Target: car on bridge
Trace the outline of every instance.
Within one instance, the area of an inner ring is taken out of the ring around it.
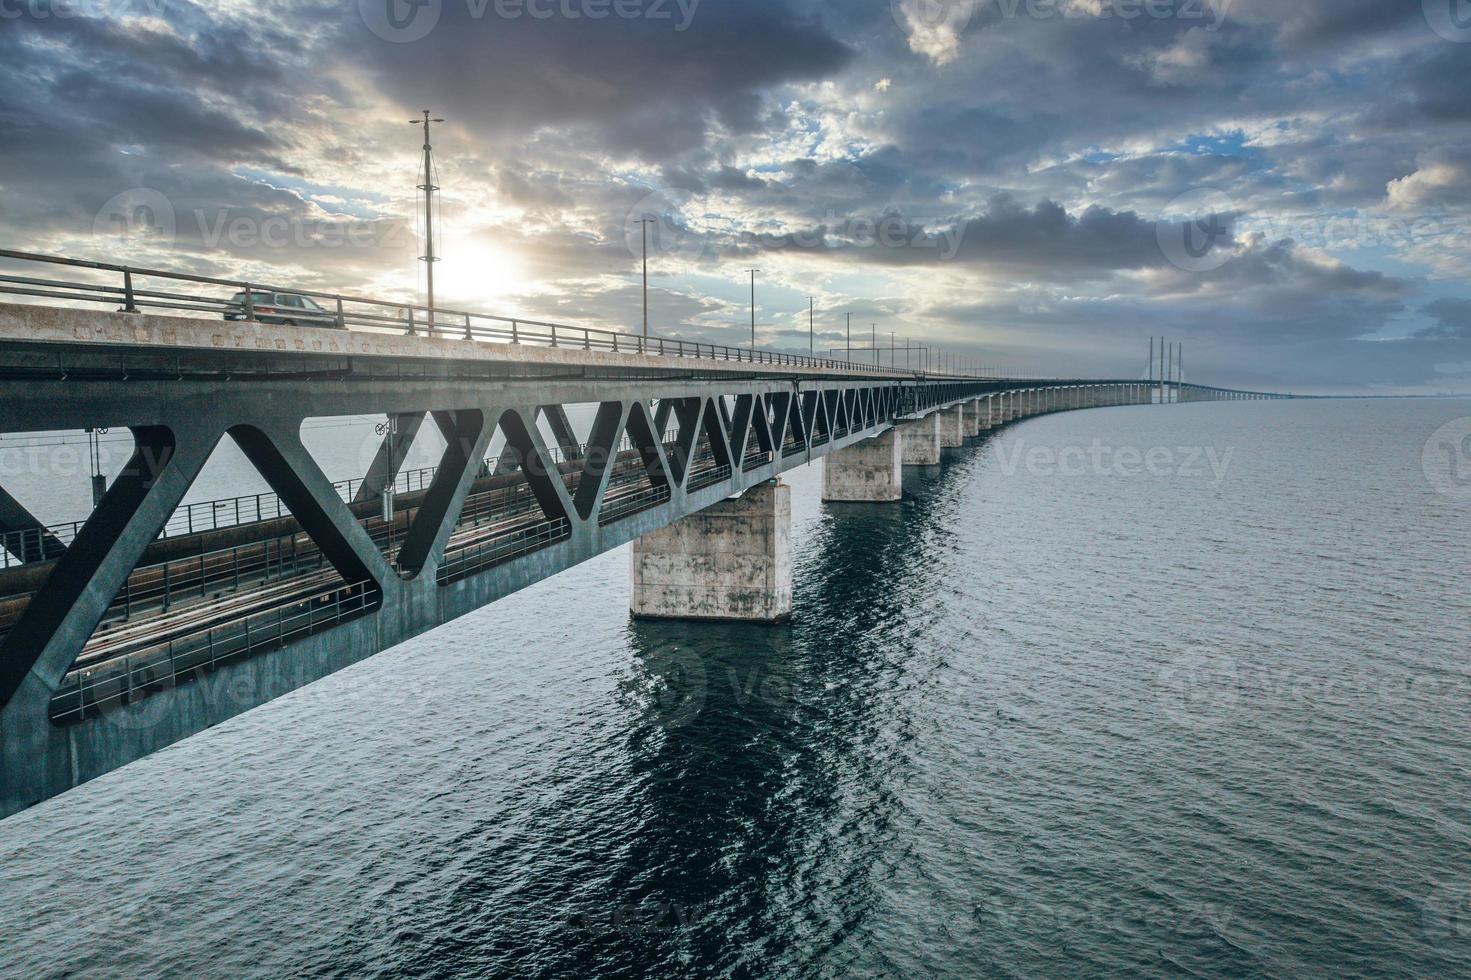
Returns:
[[[250,295],[257,321],[262,323],[297,326],[314,326],[338,329],[336,317],[309,297],[301,294],[251,291]],[[239,292],[232,297],[223,318],[228,321],[241,321],[247,319],[246,306],[247,293]]]

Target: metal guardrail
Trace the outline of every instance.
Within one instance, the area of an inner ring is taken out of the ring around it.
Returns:
[[[0,293],[113,306],[120,312],[136,313],[151,310],[209,314],[243,321],[397,333],[479,341],[745,363],[819,368],[850,373],[936,377],[979,378],[976,374],[924,374],[852,361],[700,342],[678,338],[622,333],[617,331],[398,302],[243,280],[227,279],[73,259],[0,248],[0,258],[50,267],[91,270],[119,277],[114,283],[0,274]],[[216,286],[233,290],[230,299],[160,288],[143,288],[155,279],[164,283]],[[277,294],[310,298],[320,306],[316,311],[273,304]]]
[[[729,465],[717,465],[691,472],[687,479],[686,492],[692,492],[723,483],[731,479],[732,469]]]
[[[135,652],[97,667],[69,673],[51,700],[51,719],[61,724],[95,716],[116,705],[127,704],[147,694],[172,687],[218,668],[222,664],[279,647],[294,639],[326,629],[375,610],[382,596],[370,581],[337,587],[294,603],[170,640],[150,650]]]
[[[606,502],[599,514],[599,526],[607,526],[634,514],[663,505],[672,499],[672,491],[668,485],[648,487],[638,491],[621,494],[615,498]]]
[[[462,548],[453,548],[448,551],[437,573],[437,583],[442,586],[464,578],[482,569],[497,565],[567,539],[571,534],[570,524],[564,517],[512,528],[498,534],[480,539]]]

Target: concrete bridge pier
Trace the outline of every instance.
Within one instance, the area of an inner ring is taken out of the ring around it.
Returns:
[[[961,428],[964,439],[969,440],[973,439],[978,435],[979,407],[978,400],[964,402],[961,404],[962,416]]]
[[[902,499],[902,440],[897,429],[891,428],[882,434],[831,454],[824,459],[823,500],[829,502],[892,502]]]
[[[631,612],[639,618],[778,623],[789,619],[792,607],[791,524],[790,487],[772,480],[634,540],[631,561]]]
[[[961,449],[964,445],[966,434],[966,409],[963,403],[937,412],[939,424],[941,451],[952,451]]]
[[[941,461],[940,413],[937,412],[916,420],[901,423],[899,430],[902,446],[902,464],[906,466],[938,466]]]

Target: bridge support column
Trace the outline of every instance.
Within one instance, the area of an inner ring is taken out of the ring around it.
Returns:
[[[995,412],[996,399],[992,395],[978,400],[977,405],[977,426],[978,434],[986,432],[993,428],[996,423]]]
[[[830,502],[890,502],[902,499],[902,441],[897,429],[890,429],[880,435],[827,455],[823,461],[823,500]]]
[[[899,430],[902,443],[902,464],[908,466],[935,466],[941,463],[940,420],[940,413],[936,412],[921,419],[902,423]]]
[[[762,622],[782,622],[790,617],[792,606],[792,576],[790,538],[790,487],[772,482],[748,489],[742,496],[726,500],[634,541],[631,562],[631,613],[642,618]]]
[[[940,443],[942,449],[958,449],[963,447],[966,434],[965,407],[963,404],[939,411]]]
[[[985,410],[982,398],[963,404],[964,418],[963,435],[970,440],[979,436],[982,430],[983,415]]]

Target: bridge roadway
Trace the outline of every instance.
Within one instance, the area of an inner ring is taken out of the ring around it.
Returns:
[[[0,434],[124,427],[135,437],[135,454],[89,518],[66,532],[41,527],[11,495],[0,493],[0,542],[10,542],[0,580],[0,816],[15,812],[617,546],[634,541],[634,611],[649,615],[780,620],[791,606],[780,473],[826,456],[826,500],[898,500],[904,464],[938,465],[945,450],[1010,421],[1045,412],[1110,405],[1275,396],[1116,379],[1030,380],[950,377],[748,352],[742,361],[707,345],[619,350],[514,343],[0,304]],[[272,488],[271,516],[258,496],[245,519],[165,536],[186,492],[219,442],[229,436]],[[398,437],[383,442],[363,479],[333,485],[300,442],[304,419],[385,415],[397,420]],[[446,439],[444,458],[385,516],[381,498],[402,480],[403,451],[429,419]],[[565,408],[589,405],[595,417],[586,441],[576,439]],[[488,452],[497,431],[505,448]]]

